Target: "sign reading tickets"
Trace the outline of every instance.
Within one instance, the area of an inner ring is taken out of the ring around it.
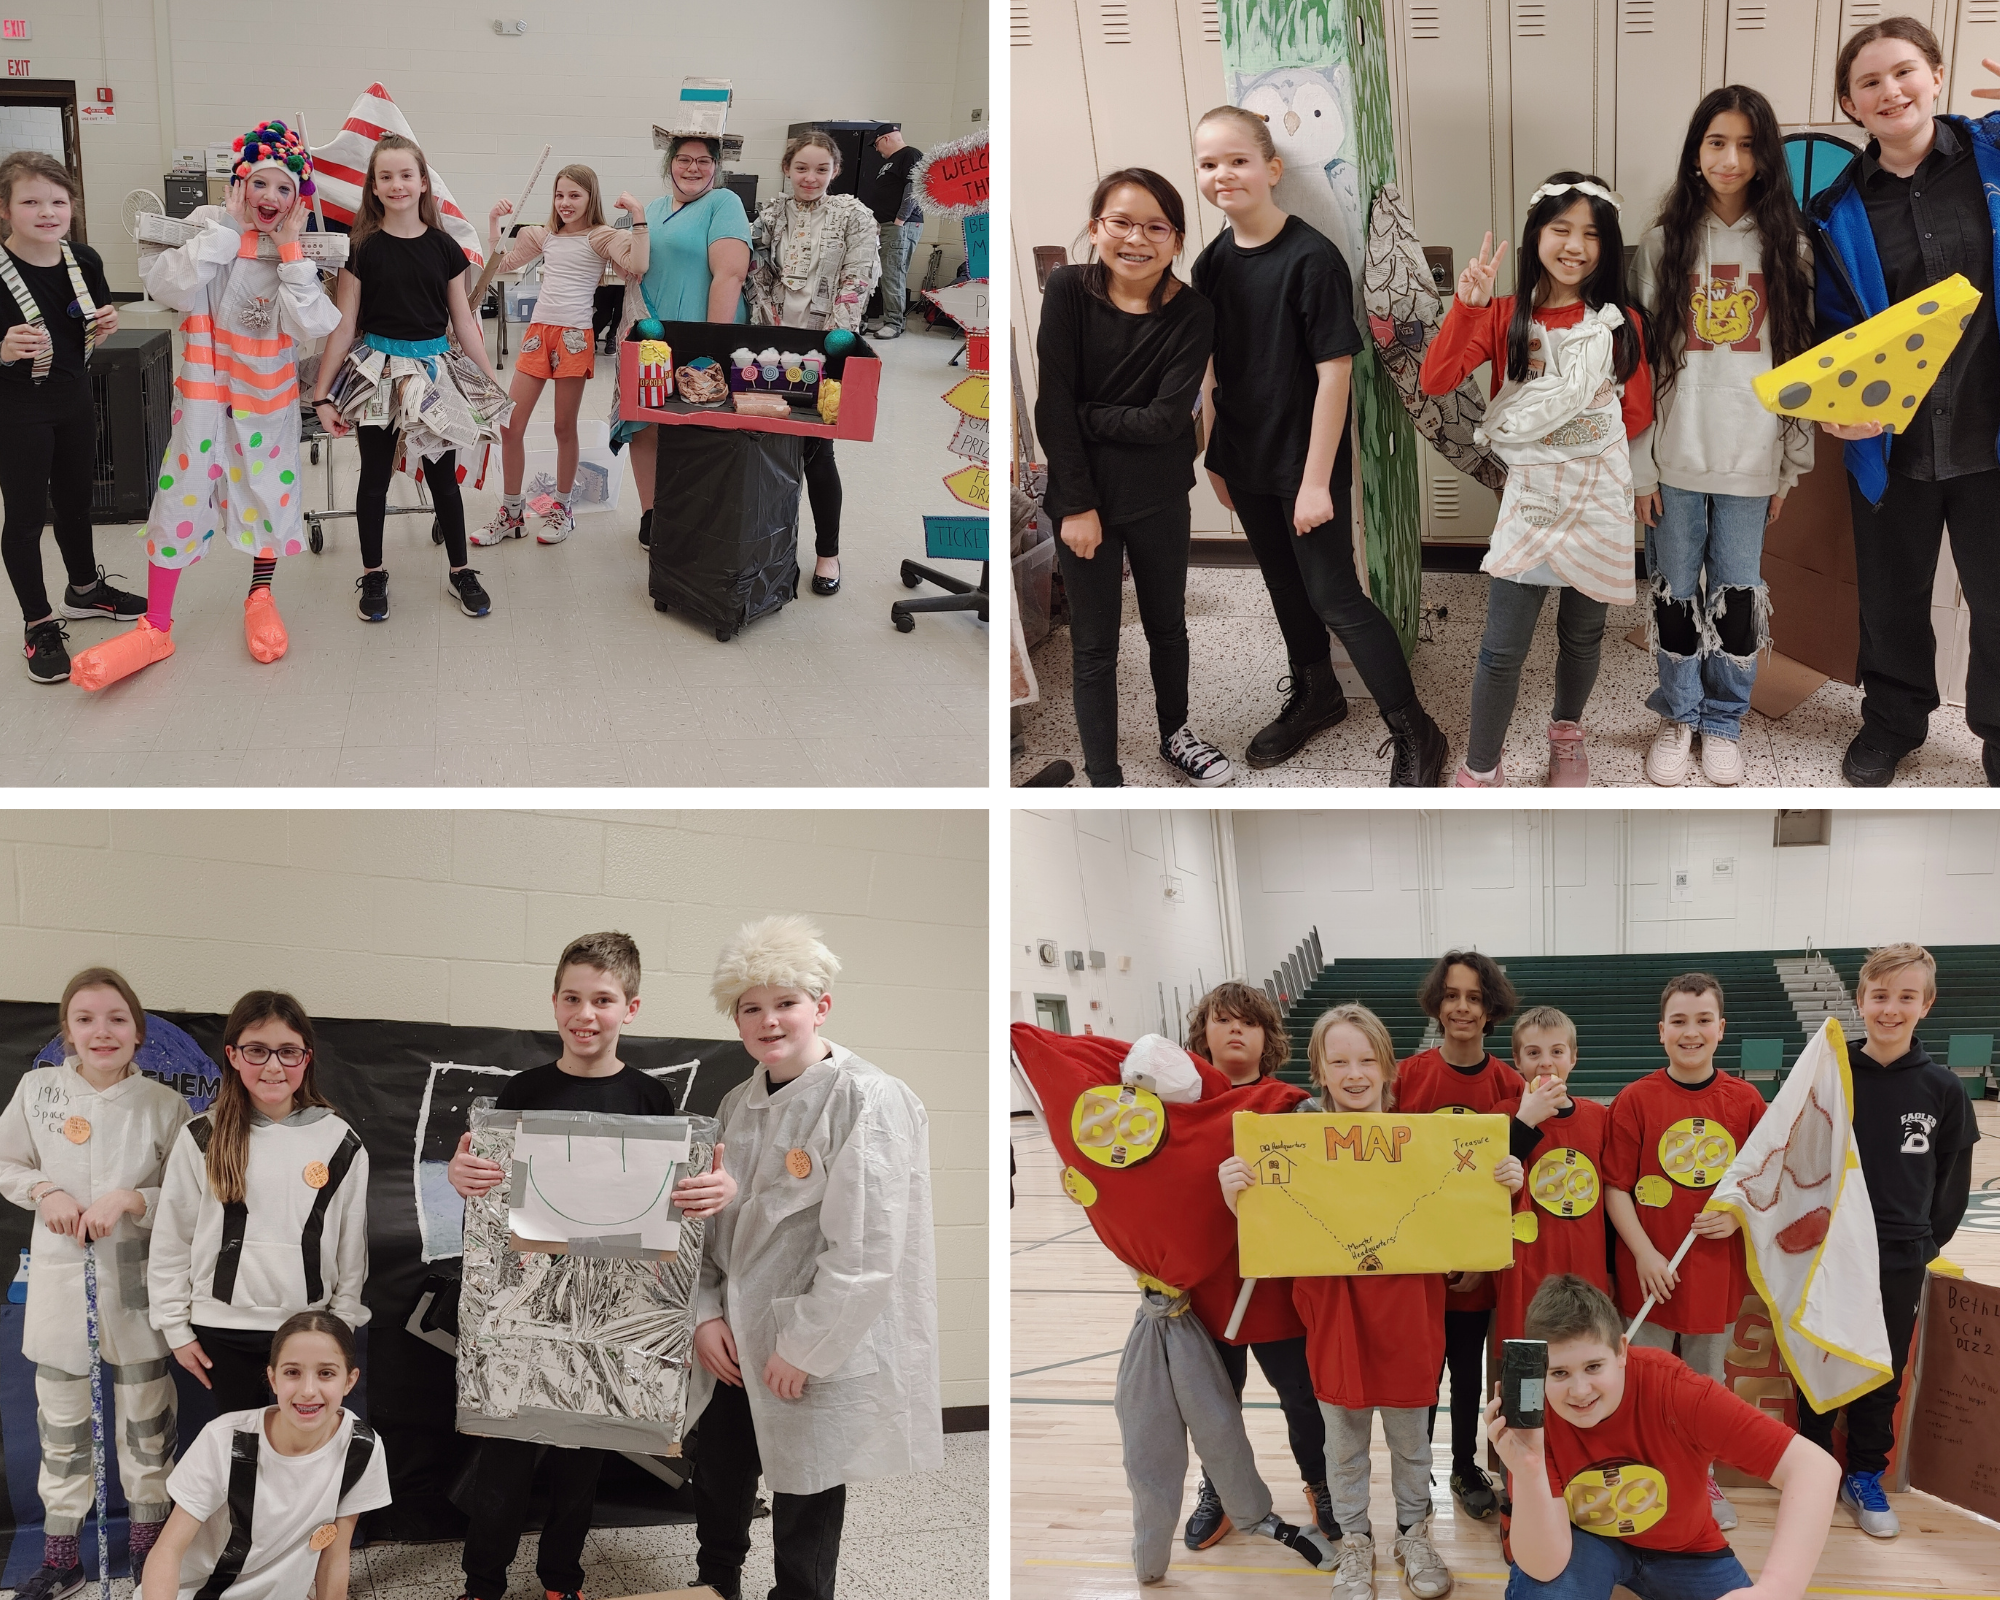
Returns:
[[[1234,1152],[1249,1165],[1257,1181],[1237,1201],[1240,1269],[1245,1278],[1371,1274],[1401,1274],[1506,1268],[1513,1263],[1512,1196],[1492,1175],[1509,1153],[1507,1117],[1335,1113],[1270,1115],[1243,1113],[1233,1119]]]

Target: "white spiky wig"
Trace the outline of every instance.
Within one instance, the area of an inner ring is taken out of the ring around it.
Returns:
[[[744,925],[727,941],[718,956],[710,992],[721,1014],[733,1017],[739,1000],[748,989],[764,986],[797,989],[819,998],[827,993],[842,964],[820,940],[819,931],[805,916],[787,913]]]

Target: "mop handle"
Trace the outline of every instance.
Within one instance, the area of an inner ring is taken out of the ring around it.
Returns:
[[[90,1359],[91,1423],[91,1447],[96,1509],[99,1600],[110,1600],[108,1496],[104,1426],[104,1398],[100,1345],[96,1261],[93,1241],[86,1238],[84,1245],[84,1277],[87,1339]]]
[[[1629,1341],[1646,1321],[1649,1314],[1657,1302],[1657,1296],[1649,1295],[1626,1330],[1625,1337]],[[1697,1236],[1691,1228],[1669,1263],[1669,1270],[1677,1269],[1691,1247]]]
[[[504,252],[496,249],[486,262],[470,300],[475,318],[479,315],[479,308],[486,292],[498,270],[498,265]],[[544,144],[512,215],[517,221],[552,149],[552,145]]]
[[[312,202],[317,225],[317,231],[323,234],[327,232],[317,182],[315,182]],[[310,156],[311,150],[310,140],[306,130],[303,117],[301,116],[296,120],[301,143]]]
[[[1225,1339],[1233,1339],[1237,1334],[1246,1312],[1258,1280],[1253,1278],[1245,1278],[1242,1283],[1229,1320],[1225,1330]]]

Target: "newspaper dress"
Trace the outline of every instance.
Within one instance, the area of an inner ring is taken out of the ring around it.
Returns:
[[[454,468],[459,482],[483,486],[488,455],[513,411],[515,402],[474,360],[446,341],[422,355],[394,354],[365,339],[354,346],[329,392],[339,414],[354,427],[386,427],[398,431],[403,441],[396,468],[421,482],[425,465],[452,451],[460,452]]]
[[[221,207],[202,206],[186,218],[204,230],[190,242],[140,261],[141,279],[153,300],[186,314],[180,328],[186,344],[176,382],[172,429],[144,534],[149,562],[182,569],[200,559],[217,535],[249,555],[266,558],[300,553],[306,546],[300,509],[297,343],[325,337],[339,324],[339,311],[322,290],[315,264],[302,258],[268,263],[256,258],[257,233],[245,230]]]

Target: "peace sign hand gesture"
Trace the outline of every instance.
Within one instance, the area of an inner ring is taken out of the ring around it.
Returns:
[[[1970,90],[1972,97],[1993,100],[2000,100],[2000,87],[1983,87]],[[2000,77],[2000,63],[1990,58],[1982,58],[1982,66],[1990,73]]]
[[[1495,251],[1491,231],[1485,234],[1479,254],[1467,265],[1458,278],[1456,293],[1458,299],[1470,308],[1479,308],[1491,303],[1499,268],[1509,244],[1504,240]]]

